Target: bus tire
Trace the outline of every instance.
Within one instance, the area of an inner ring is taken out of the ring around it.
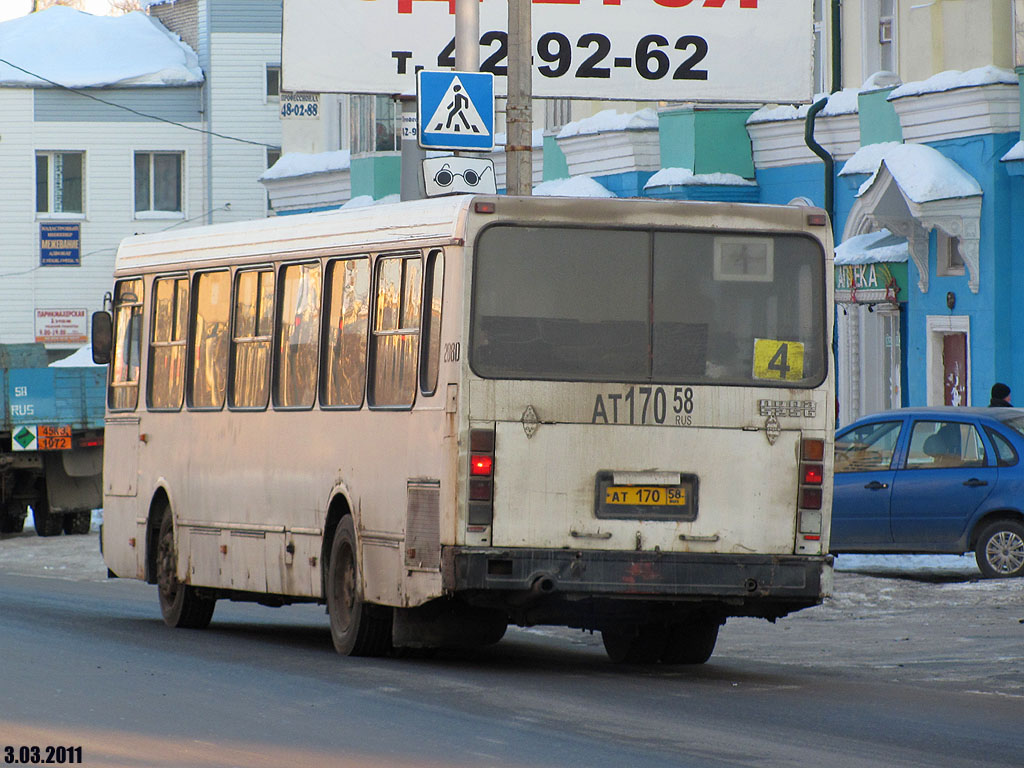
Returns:
[[[64,533],[70,535],[79,535],[88,534],[91,529],[91,521],[92,515],[91,510],[83,510],[64,514],[62,525]]]
[[[975,550],[976,561],[983,575],[987,578],[1007,578],[1024,576],[1024,525],[1017,521],[1009,519],[1000,519],[983,528],[979,536]]]
[[[363,602],[363,590],[357,556],[357,545],[354,527],[351,516],[346,514],[338,523],[332,543],[328,571],[326,597],[333,644],[338,653],[349,656],[379,656],[389,652],[391,644],[391,609]]]
[[[671,665],[692,665],[705,663],[711,656],[716,645],[720,624],[716,619],[705,617],[696,617],[688,622],[670,625],[666,644],[661,656],[661,662]]]
[[[162,512],[156,555],[156,568],[159,602],[164,622],[170,627],[200,629],[207,627],[211,621],[216,602],[214,598],[202,596],[190,585],[181,583],[177,577],[177,559],[174,541],[173,517],[171,509],[165,505]],[[159,509],[153,511],[159,513]]]
[[[657,662],[663,651],[666,641],[666,631],[664,625],[652,624],[634,625],[619,628],[602,630],[602,640],[607,654],[612,663],[639,664],[652,664]]]

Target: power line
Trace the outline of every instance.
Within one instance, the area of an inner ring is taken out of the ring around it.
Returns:
[[[226,135],[205,129],[191,126],[175,121],[139,111],[129,107],[105,100],[83,90],[66,86],[23,68],[1,57],[0,62],[30,76],[77,95],[94,100],[107,106],[123,110],[141,117],[165,123],[203,134],[223,139],[278,150],[279,146]]]

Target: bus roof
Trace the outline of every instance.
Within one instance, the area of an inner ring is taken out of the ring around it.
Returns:
[[[473,200],[495,201],[503,214],[545,218],[550,221],[571,218],[575,223],[632,226],[679,224],[684,210],[687,225],[716,229],[721,215],[729,215],[733,226],[761,228],[787,227],[806,228],[808,213],[822,213],[819,209],[797,206],[618,198],[612,199],[457,195],[453,196],[242,221],[128,237],[121,242],[116,258],[115,273],[121,275],[171,265],[183,267],[234,260],[251,261],[270,257],[333,252],[356,252],[390,246],[418,247],[428,243],[452,243],[465,236],[466,220]],[[822,227],[819,235],[831,244],[829,227]]]
[[[127,237],[120,243],[114,270],[119,273],[174,263],[183,265],[239,257],[254,257],[314,251],[320,249],[356,249],[365,245],[393,242],[400,243],[422,240],[450,240],[459,236],[471,196],[452,196],[439,198],[241,221]]]

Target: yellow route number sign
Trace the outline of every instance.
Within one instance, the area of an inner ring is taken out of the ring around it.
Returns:
[[[795,381],[804,379],[804,344],[798,342],[769,339],[754,339],[754,356],[753,375],[755,379],[768,380]]]

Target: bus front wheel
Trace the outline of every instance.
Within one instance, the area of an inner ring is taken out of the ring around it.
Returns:
[[[327,601],[333,645],[340,654],[352,656],[381,656],[389,650],[391,643],[391,609],[366,603],[363,599],[363,592],[358,563],[355,531],[351,516],[346,515],[339,521],[331,547],[327,584]]]
[[[199,594],[193,586],[179,582],[177,575],[177,559],[174,538],[172,513],[170,507],[165,507],[161,519],[156,552],[156,572],[160,607],[164,622],[170,627],[200,629],[207,627],[211,620],[217,600]]]

